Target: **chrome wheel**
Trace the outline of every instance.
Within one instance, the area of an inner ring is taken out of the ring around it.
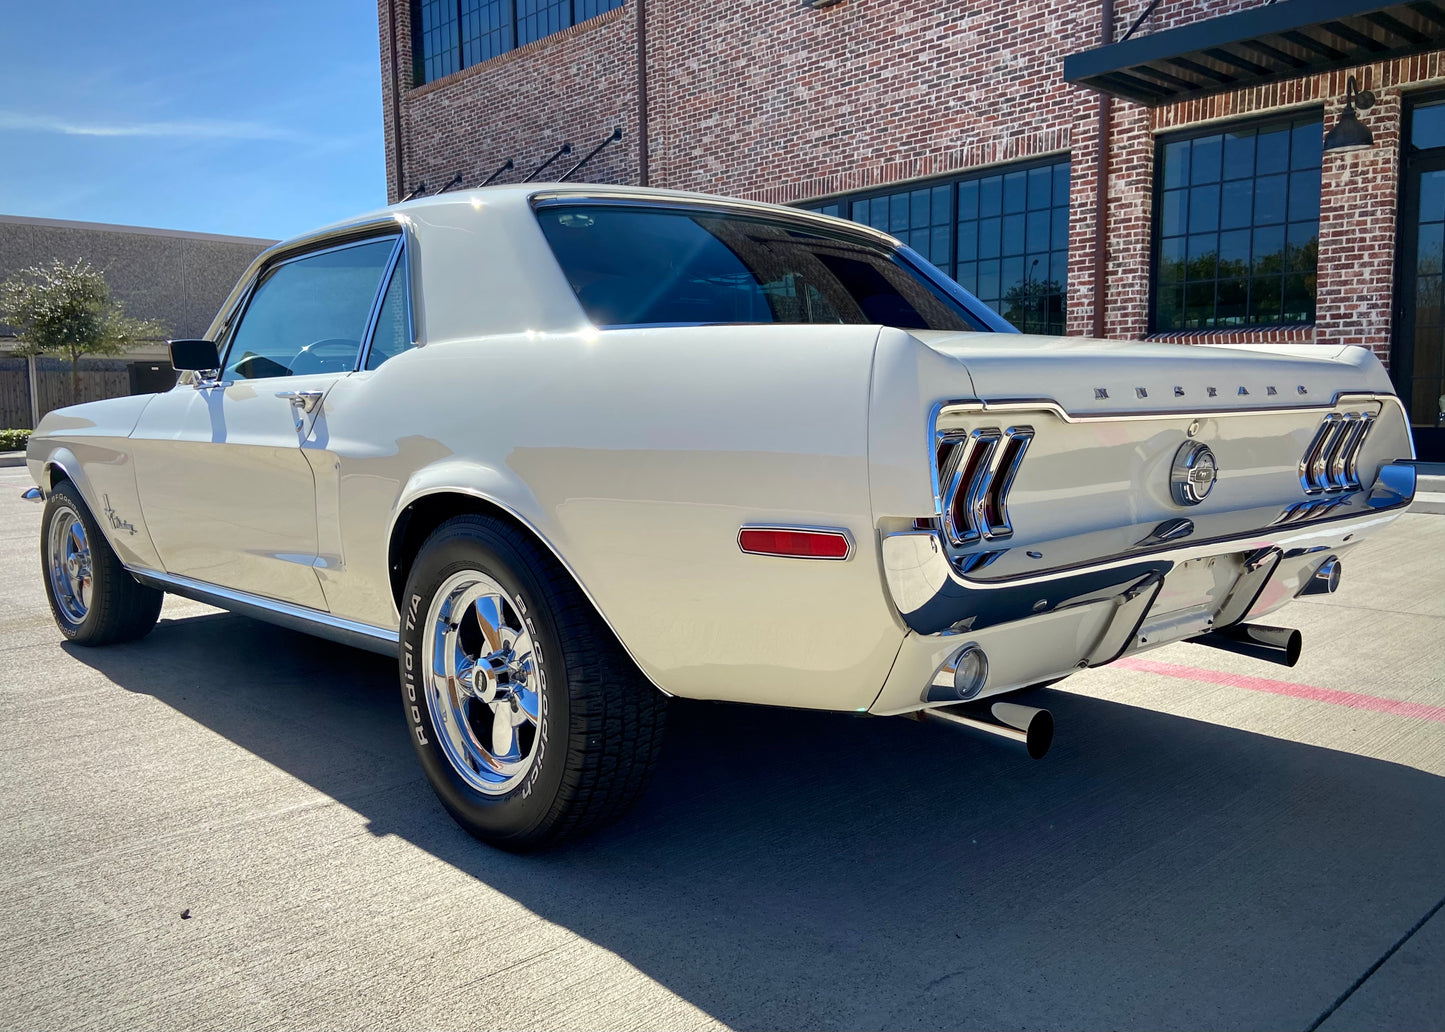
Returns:
[[[55,509],[49,528],[47,546],[47,566],[52,589],[57,604],[66,618],[75,624],[81,623],[90,611],[93,589],[93,567],[90,546],[84,526],[77,512],[67,505]]]
[[[545,695],[541,656],[525,615],[525,605],[485,573],[465,571],[449,577],[433,597],[426,625],[427,702],[436,736],[452,768],[473,789],[491,795],[504,794],[520,783],[537,759]]]

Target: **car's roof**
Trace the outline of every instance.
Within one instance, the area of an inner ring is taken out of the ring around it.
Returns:
[[[582,183],[529,183],[490,186],[431,195],[391,205],[317,229],[305,237],[321,236],[395,217],[443,208],[458,212],[468,207],[479,210],[496,206],[529,206],[536,200],[549,199],[657,201],[661,203],[716,208],[807,221],[872,237],[883,243],[898,246],[900,241],[890,235],[860,224],[788,206],[716,196],[702,193],[635,186]]]

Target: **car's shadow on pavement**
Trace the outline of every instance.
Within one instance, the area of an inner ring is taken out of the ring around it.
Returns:
[[[1054,751],[1038,763],[1010,744],[907,721],[711,704],[677,703],[662,768],[639,806],[619,824],[568,848],[522,858],[492,850],[461,833],[435,801],[416,766],[401,716],[393,661],[231,616],[165,620],[140,644],[109,649],[66,649],[125,689],[150,695],[365,816],[376,835],[397,835],[615,954],[708,1014],[733,1027],[959,1028],[964,1027],[1306,1027],[1445,892],[1445,779],[1401,766],[1055,691],[1039,693],[1060,723]]]

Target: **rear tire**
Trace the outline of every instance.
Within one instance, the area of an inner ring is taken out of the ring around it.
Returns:
[[[157,622],[165,593],[140,584],[122,565],[73,483],[63,480],[49,494],[42,519],[41,544],[42,577],[55,621],[66,638],[80,645],[99,646],[134,640],[146,635]]]
[[[446,522],[427,538],[410,571],[403,599],[400,668],[402,701],[414,748],[437,798],[464,829],[489,844],[516,851],[540,848],[585,834],[621,816],[640,795],[661,752],[667,699],[645,679],[564,568],[526,534],[499,519],[467,514]]]

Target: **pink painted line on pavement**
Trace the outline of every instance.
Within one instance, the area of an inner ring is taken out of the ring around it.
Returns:
[[[1114,666],[1130,670],[1263,692],[1400,716],[1445,723],[1445,706],[1435,706],[1357,693],[1166,663],[1140,658],[1129,657],[1117,661]]]

